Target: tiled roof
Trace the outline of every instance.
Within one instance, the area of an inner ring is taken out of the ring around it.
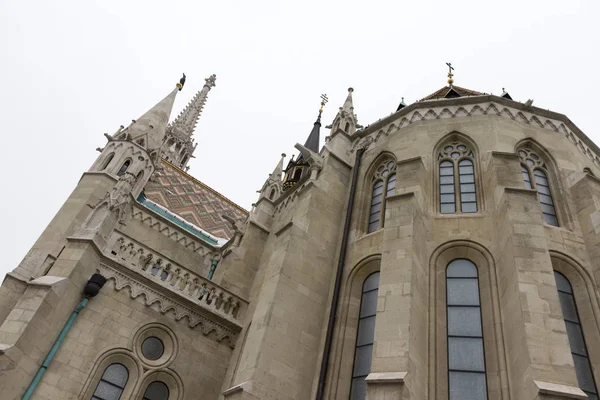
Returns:
[[[155,182],[149,182],[144,189],[144,194],[146,198],[162,206],[186,220],[215,236],[228,239],[233,237],[234,232],[228,222],[220,216],[226,214],[241,224],[248,217],[248,211],[180,169],[166,161],[162,160],[162,173],[156,176]]]
[[[446,86],[418,101],[430,100],[435,99],[445,98],[449,91],[452,89],[457,93],[458,93],[460,97],[467,96],[475,96],[484,95],[484,93],[479,92],[472,90],[460,87],[453,85],[451,89],[450,86]]]

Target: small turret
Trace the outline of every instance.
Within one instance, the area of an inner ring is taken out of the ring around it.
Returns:
[[[293,186],[304,176],[308,174],[309,166],[308,162],[301,153],[295,161],[293,158],[289,161],[285,171],[285,175],[282,187],[284,191]],[[320,132],[321,122],[321,117],[324,107],[328,100],[326,95],[322,95],[321,107],[318,116],[308,137],[304,145],[305,148],[315,153],[319,153]]]
[[[354,110],[352,94],[354,90],[351,86],[348,90],[348,95],[342,107],[341,106],[332,124],[326,127],[332,129],[331,136],[341,132],[351,136],[358,129],[362,127],[358,123],[356,114],[354,114]]]
[[[260,192],[259,200],[264,197],[268,198],[270,201],[274,201],[281,193],[283,191],[282,186],[282,179],[284,158],[287,156],[283,152],[280,159],[278,163],[273,171],[266,180],[263,186],[259,192]]]

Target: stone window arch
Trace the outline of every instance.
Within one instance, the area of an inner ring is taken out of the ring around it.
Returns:
[[[491,254],[484,246],[472,241],[455,240],[443,244],[436,249],[430,260],[431,286],[433,290],[429,295],[429,300],[432,316],[429,320],[429,338],[421,339],[429,342],[429,347],[432,351],[429,359],[432,366],[429,385],[430,398],[447,400],[464,399],[508,399],[508,380],[501,372],[506,370],[505,348],[502,333],[502,322],[500,318],[500,304],[495,263]],[[461,354],[461,344],[451,343],[450,337],[465,338],[471,342],[462,347],[471,347],[480,352],[473,358],[457,358],[453,355]],[[461,382],[471,384],[476,388],[482,389],[481,383],[485,382],[485,392],[461,393],[460,387],[461,381],[461,372],[472,375],[472,379],[466,379]],[[471,314],[470,324],[455,323],[459,318],[455,315],[471,307],[478,311],[464,311]],[[455,274],[449,267],[458,261],[467,267]],[[480,396],[466,397],[466,394],[479,394]],[[467,304],[469,299],[473,304]],[[450,280],[456,281],[451,285]]]
[[[436,181],[438,182],[437,187],[438,194],[437,199],[439,204],[438,211],[442,214],[469,213],[475,213],[479,211],[478,200],[477,179],[477,170],[475,153],[473,146],[466,141],[459,137],[454,137],[450,140],[444,141],[436,153],[437,171]]]
[[[590,399],[599,398],[597,390],[600,385],[597,372],[600,368],[600,315],[600,305],[597,297],[593,278],[589,270],[568,256],[551,250],[551,259],[561,312],[565,322],[565,326],[579,387],[588,394]],[[585,371],[586,364],[591,366],[591,370]],[[591,380],[584,377],[591,372]]]
[[[369,204],[370,204],[368,218],[367,233],[374,232],[384,226],[386,198],[394,194],[396,185],[396,160],[388,157],[380,162],[371,176],[371,182],[372,182],[370,194],[371,194]]]
[[[142,380],[139,393],[135,398],[137,400],[179,400],[183,399],[183,387],[181,378],[173,371],[168,369],[158,369],[160,370],[148,371]]]
[[[380,273],[381,272],[377,271],[372,273],[363,281],[361,299],[358,317],[358,328],[354,353],[354,360],[352,372],[350,400],[362,400],[366,399],[366,383],[365,379],[370,372],[374,341],[375,324]]]
[[[131,159],[127,159],[122,165],[118,172],[117,171],[117,176],[123,176],[131,164]]]
[[[541,208],[544,220],[548,225],[559,226],[559,221],[555,205],[553,193],[549,177],[549,172],[545,162],[538,152],[526,145],[518,148],[517,153],[520,159],[521,165],[521,170],[525,188],[537,190],[538,198]]]
[[[449,400],[470,399],[487,400],[487,377],[485,365],[484,342],[483,334],[478,270],[475,264],[469,259],[455,259],[446,266],[446,297],[448,370]]]
[[[99,169],[102,171],[107,169],[113,159],[115,154],[114,153],[110,153],[102,165],[103,166]]]
[[[164,382],[160,381],[154,381],[148,385],[144,392],[143,400],[169,400],[169,391],[168,387]]]
[[[123,349],[112,349],[101,355],[95,364],[85,384],[80,398],[85,399],[100,400],[127,399],[132,398],[136,386],[136,382],[142,374],[142,368],[141,364],[129,350]],[[116,381],[114,377],[123,376],[123,370],[127,371],[127,378],[125,382],[121,381]],[[116,392],[118,397],[114,397]],[[108,391],[104,391],[107,387]]]
[[[381,257],[378,253],[364,258],[355,265],[344,280],[340,301],[339,315],[336,319],[336,335],[332,345],[330,365],[327,382],[324,392],[327,399],[350,399],[350,393],[352,389],[355,361],[355,351],[358,340],[361,309],[361,302],[364,286],[367,279],[380,271]],[[361,325],[369,325],[366,321]],[[360,394],[354,391],[355,395]]]
[[[129,371],[122,363],[112,363],[106,367],[91,398],[93,400],[118,400],[120,399],[129,379]]]

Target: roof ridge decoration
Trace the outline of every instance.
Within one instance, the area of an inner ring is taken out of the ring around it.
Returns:
[[[595,144],[582,132],[577,132],[578,128],[575,126],[575,133],[566,126],[573,123],[564,116],[567,121],[560,120],[561,115],[556,113],[556,118],[539,116],[535,114],[535,110],[526,111],[503,105],[492,99],[481,103],[469,105],[438,106],[423,110],[413,109],[408,111],[399,121],[393,118],[381,128],[366,135],[356,136],[363,138],[372,138],[374,143],[382,137],[387,137],[392,133],[420,121],[492,114],[529,125],[533,124],[540,128],[563,134],[589,159],[600,169],[600,149],[594,148]],[[355,140],[352,145],[351,152],[355,151],[361,140]],[[583,143],[588,140],[592,145]]]

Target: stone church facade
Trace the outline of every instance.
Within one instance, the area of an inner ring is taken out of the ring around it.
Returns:
[[[513,100],[507,92],[497,96],[449,85],[412,104],[401,103],[396,112],[363,128],[354,112],[352,88],[333,121],[323,146],[320,141],[322,109],[304,145],[296,144],[300,156],[284,165],[284,155],[266,180],[249,212],[185,172],[196,147],[192,135],[216,77],[211,76],[185,109],[170,122],[173,103],[185,80],[140,118],[109,136],[98,157],[20,264],[4,280],[0,289],[0,399],[299,400],[307,399],[516,400],[597,399],[600,358],[600,313],[597,281],[600,270],[600,149],[564,115]]]

